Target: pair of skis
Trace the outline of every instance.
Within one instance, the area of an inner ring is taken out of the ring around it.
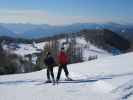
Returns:
[[[55,85],[59,83],[65,82],[69,81],[67,82],[75,81],[73,79],[70,78],[66,79],[63,81],[53,81],[55,82],[49,81],[44,82],[47,84],[48,83],[53,83],[51,84]]]

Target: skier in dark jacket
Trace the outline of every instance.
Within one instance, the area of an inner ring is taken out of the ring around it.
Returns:
[[[46,83],[51,83],[50,74],[52,78],[52,82],[55,83],[54,75],[53,71],[53,67],[55,63],[55,61],[50,52],[47,52],[46,59],[45,57],[44,62],[47,67],[47,79]]]
[[[67,68],[68,60],[68,55],[65,53],[64,48],[65,47],[62,47],[60,52],[59,53],[58,57],[59,67],[57,76],[56,81],[58,82],[59,81],[62,69],[63,69],[67,78],[67,80],[73,80],[69,77],[69,73]]]

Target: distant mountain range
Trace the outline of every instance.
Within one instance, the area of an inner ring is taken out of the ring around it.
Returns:
[[[12,36],[17,35],[15,33],[7,28],[2,26],[1,24],[0,26],[0,36]]]
[[[32,24],[24,24],[20,23],[16,24],[10,24],[0,23],[0,36],[5,36],[16,37],[20,37],[29,39],[34,38],[38,38],[50,36],[57,34],[69,32],[77,32],[83,29],[109,29],[131,40],[132,40],[133,36],[133,24],[128,24],[126,25],[114,23],[110,22],[110,23],[99,24],[95,23],[76,23],[71,25],[57,26],[53,26],[45,24],[38,25]]]

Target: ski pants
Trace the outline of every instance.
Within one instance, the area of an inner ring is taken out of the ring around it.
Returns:
[[[56,80],[58,81],[60,78],[60,77],[62,70],[63,69],[65,73],[66,77],[68,77],[69,73],[67,68],[67,64],[61,64],[59,67],[57,76]]]
[[[54,80],[54,75],[53,70],[53,66],[48,66],[47,71],[47,79],[50,80],[51,80],[50,78],[50,74],[51,75],[53,82]]]

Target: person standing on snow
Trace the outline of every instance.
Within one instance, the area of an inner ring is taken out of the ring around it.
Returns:
[[[59,81],[62,70],[63,69],[67,78],[67,80],[73,80],[69,77],[69,73],[67,68],[68,60],[68,55],[65,53],[64,48],[65,47],[62,47],[60,52],[59,53],[58,57],[59,67],[57,76],[56,81],[57,83]]]
[[[54,75],[53,70],[53,66],[54,68],[55,61],[50,52],[47,52],[46,56],[44,60],[44,62],[47,67],[47,79],[46,83],[51,83],[50,74],[52,78],[52,82],[55,83]]]

